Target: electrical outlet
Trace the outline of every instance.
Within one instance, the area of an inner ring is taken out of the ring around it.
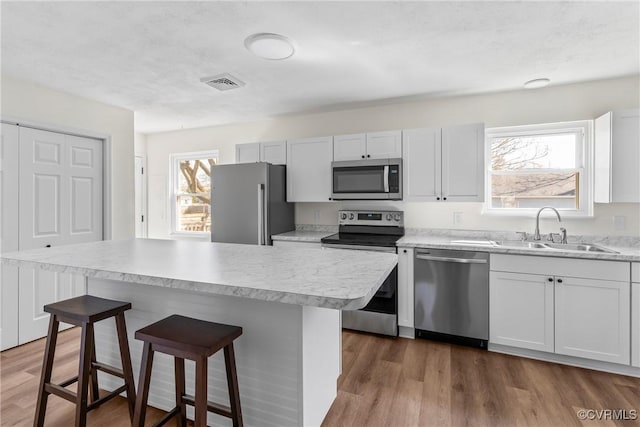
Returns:
[[[453,212],[453,224],[456,225],[461,225],[463,222],[463,212]]]
[[[613,221],[614,229],[618,231],[625,230],[626,226],[625,224],[626,220],[625,216],[614,215],[616,216],[613,216]]]

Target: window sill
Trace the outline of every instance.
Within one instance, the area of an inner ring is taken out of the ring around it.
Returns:
[[[480,214],[483,215],[497,217],[524,218],[528,218],[535,217],[539,209],[538,208],[530,209],[516,209],[512,210],[500,209],[488,209],[484,206]],[[589,211],[591,212],[558,210],[562,218],[581,219],[593,219],[594,215],[593,208]],[[544,217],[550,215],[555,218],[554,212],[544,213]]]
[[[172,232],[168,234],[170,238],[176,240],[191,240],[210,241],[211,236],[211,232]]]

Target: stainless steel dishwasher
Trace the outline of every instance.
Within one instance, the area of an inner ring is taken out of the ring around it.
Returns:
[[[417,249],[415,253],[414,271],[415,291],[415,326],[417,338],[434,339],[487,349],[489,333],[489,254],[484,252],[432,249]]]

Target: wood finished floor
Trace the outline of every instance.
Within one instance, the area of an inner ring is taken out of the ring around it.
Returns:
[[[640,379],[610,374],[422,340],[394,339],[345,331],[343,335],[343,373],[338,384],[338,395],[322,426],[389,426],[398,427],[423,426],[640,426],[640,421],[579,421],[576,414],[579,409],[623,409],[640,411]],[[21,426],[32,425],[44,344],[44,339],[0,353],[0,426]],[[80,334],[76,328],[60,334],[53,378],[59,380],[76,375]],[[88,422],[90,426],[130,426],[125,399],[118,398],[89,413]],[[73,425],[74,405],[54,396],[49,401],[45,426],[65,427]],[[149,426],[163,415],[162,411],[151,410],[146,418]]]

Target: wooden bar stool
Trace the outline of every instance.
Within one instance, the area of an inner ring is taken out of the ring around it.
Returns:
[[[143,427],[144,423],[152,368],[153,356],[155,351],[174,356],[176,406],[155,425],[160,427],[174,416],[180,416],[180,426],[186,426],[186,404],[195,406],[195,427],[206,427],[208,411],[230,418],[234,427],[239,427],[243,425],[236,371],[233,341],[242,334],[242,327],[220,324],[177,315],[173,315],[137,331],[134,338],[144,341],[142,358],[133,426]],[[207,401],[208,358],[224,347],[226,371],[230,402],[230,407]],[[185,368],[184,359],[194,360],[196,365],[195,380],[195,396],[185,395]]]
[[[133,417],[135,401],[135,389],[125,322],[124,312],[132,307],[130,303],[106,299],[86,295],[43,306],[45,311],[51,314],[40,383],[34,425],[43,426],[49,393],[54,394],[76,404],[75,426],[85,426],[88,411],[96,408],[124,391],[127,393],[130,417]],[[78,375],[59,384],[50,383],[59,325],[60,321],[82,327],[81,343]],[[122,370],[96,361],[94,330],[94,323],[110,317],[115,317],[116,326],[120,350]],[[124,379],[124,385],[99,399],[97,371],[101,371]],[[64,388],[76,382],[78,383],[76,393]],[[88,405],[88,391],[89,381],[91,381],[91,403]]]

